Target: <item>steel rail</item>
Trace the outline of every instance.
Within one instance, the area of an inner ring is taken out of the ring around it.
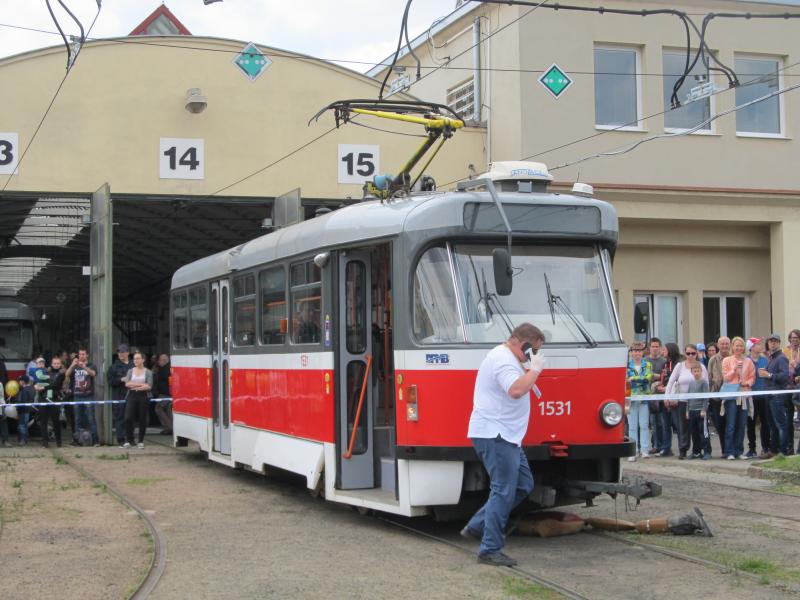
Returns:
[[[571,600],[590,600],[589,597],[583,595],[569,588],[564,587],[556,582],[526,570],[523,568],[516,566],[514,567],[509,567],[515,574],[559,593]],[[399,528],[440,543],[449,546],[474,557],[475,555],[474,551],[464,547],[459,544],[423,531],[378,514],[374,514],[374,518]]]
[[[144,600],[151,595],[163,574],[166,566],[167,547],[165,539],[155,520],[132,500],[106,481],[88,471],[82,466],[71,460],[61,452],[56,449],[51,449],[52,454],[70,466],[85,478],[105,487],[108,492],[124,505],[137,513],[144,521],[153,539],[153,555],[147,573],[135,590],[128,598],[128,600]]]

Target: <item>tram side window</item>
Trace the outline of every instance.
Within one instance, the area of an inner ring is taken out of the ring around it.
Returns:
[[[464,341],[461,333],[458,309],[447,249],[440,247],[434,247],[425,252],[416,267],[413,285],[413,323],[415,338],[424,343],[443,343]]]
[[[252,273],[234,279],[234,306],[234,345],[239,346],[250,346],[255,344],[256,326],[256,308],[255,277]]]
[[[173,308],[172,319],[173,323],[172,327],[173,333],[173,347],[177,349],[187,348],[188,344],[188,325],[187,302],[187,293],[184,291],[173,294]]]
[[[191,335],[189,341],[190,348],[204,348],[207,346],[208,334],[208,318],[207,295],[205,286],[198,286],[189,290],[189,301],[190,325]]]
[[[285,273],[283,267],[279,267],[262,271],[259,276],[261,303],[261,343],[267,345],[276,345],[285,343],[288,321],[287,322],[286,286]]]
[[[319,344],[321,337],[321,270],[311,260],[291,265],[290,278],[291,316],[291,339],[294,344]]]

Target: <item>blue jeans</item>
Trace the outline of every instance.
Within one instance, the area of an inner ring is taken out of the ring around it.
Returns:
[[[650,444],[649,419],[649,402],[631,402],[628,417],[629,430],[628,435],[630,439],[636,442],[639,452],[643,455],[649,454]]]
[[[777,395],[773,396],[768,396],[770,424],[770,433],[771,451],[775,453],[781,452],[785,454],[788,452],[787,435],[787,415],[783,395]]]
[[[27,442],[29,437],[29,431],[28,424],[30,417],[31,407],[18,407],[17,410],[18,418],[17,423],[18,439],[20,443]]]
[[[93,444],[97,444],[99,440],[94,411],[95,407],[94,404],[75,404],[75,428],[76,432],[81,429],[88,429],[91,434]],[[76,401],[91,400],[91,398],[74,397]]]
[[[652,446],[659,451],[663,450],[663,424],[661,416],[661,411],[663,411],[663,406],[661,401],[651,403],[650,408],[650,414],[653,426],[653,435]]]
[[[479,553],[483,555],[501,551],[505,544],[505,530],[511,510],[522,502],[534,488],[533,478],[527,458],[522,448],[503,439],[499,435],[494,439],[474,438],[470,439],[490,478],[490,494],[488,500],[468,522],[467,527],[476,534],[482,536]]]
[[[724,445],[727,455],[732,455],[738,458],[744,453],[744,437],[747,425],[747,406],[737,406],[737,398],[729,398],[724,400],[725,424],[725,441]]]

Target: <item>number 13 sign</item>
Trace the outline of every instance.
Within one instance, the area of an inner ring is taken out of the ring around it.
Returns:
[[[159,159],[160,179],[204,179],[204,139],[172,138],[160,138]]]
[[[17,133],[9,133],[0,132],[0,174],[16,174],[19,157],[19,139]]]

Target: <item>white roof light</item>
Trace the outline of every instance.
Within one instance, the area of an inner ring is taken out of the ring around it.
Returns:
[[[526,180],[535,181],[544,181],[549,182],[553,180],[553,176],[549,174],[548,170],[545,164],[536,162],[520,161],[499,161],[490,163],[488,172],[479,176],[479,178],[488,178],[494,181],[522,181]]]

